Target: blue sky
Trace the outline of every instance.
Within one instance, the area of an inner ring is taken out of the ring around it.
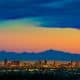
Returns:
[[[33,23],[37,23],[35,24],[43,27],[50,27],[48,28],[52,27],[55,28],[53,27],[60,28],[58,27],[63,28],[75,28],[80,29],[80,0],[0,0],[0,21],[8,20],[9,19],[13,20],[14,18],[14,20],[17,19],[21,19],[25,18],[31,20],[31,23],[33,20]]]

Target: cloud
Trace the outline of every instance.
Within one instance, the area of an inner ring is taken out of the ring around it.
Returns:
[[[65,19],[63,15],[63,17],[56,16],[52,16],[48,17],[44,17],[43,19],[43,17],[37,20],[40,21],[41,24],[39,25],[43,27],[47,27],[51,28],[49,27],[53,28],[51,27],[56,28],[75,28],[80,29],[80,25],[79,21],[80,21],[78,18],[78,15],[77,17],[73,16],[75,17],[71,16],[73,17],[69,16],[66,16]],[[76,19],[73,19],[74,18]]]
[[[38,21],[40,24],[38,25],[45,27],[55,27],[53,26],[57,27],[66,28],[64,27],[78,28],[79,30],[80,26],[79,28],[80,24],[79,22],[80,20],[80,0],[45,0],[47,1],[43,0],[0,0],[0,21],[5,20],[12,19],[27,18],[27,19],[30,18],[31,20],[31,17],[34,23],[36,20],[36,25]],[[36,18],[37,16],[37,20]]]
[[[48,7],[59,8],[61,8],[67,6],[67,5],[72,3],[79,2],[79,0],[60,0],[53,2],[46,3],[42,6]]]

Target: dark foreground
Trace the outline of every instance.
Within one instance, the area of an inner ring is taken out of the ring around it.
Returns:
[[[51,70],[47,71],[49,70],[45,71],[2,71],[4,72],[0,71],[0,80],[80,80],[80,76],[79,72],[75,71],[72,71],[60,70],[49,71]]]

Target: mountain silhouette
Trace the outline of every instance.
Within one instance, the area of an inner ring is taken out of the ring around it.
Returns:
[[[16,52],[11,52],[1,51],[0,54],[0,60],[6,60],[4,59],[11,60],[53,60],[66,61],[72,61],[70,60],[75,61],[80,61],[80,54],[74,54],[66,52],[54,50],[47,50],[45,51],[36,53],[34,52],[35,53],[27,52],[18,53]]]

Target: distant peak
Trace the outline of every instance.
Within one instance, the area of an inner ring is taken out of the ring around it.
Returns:
[[[50,49],[45,51],[51,52],[55,51],[52,49]]]

